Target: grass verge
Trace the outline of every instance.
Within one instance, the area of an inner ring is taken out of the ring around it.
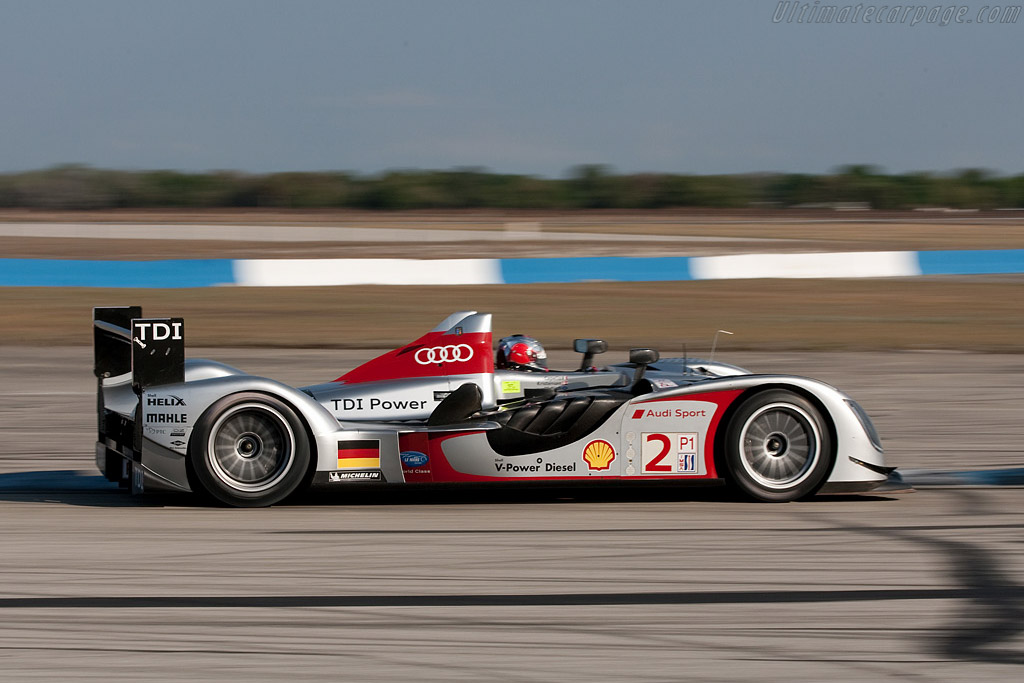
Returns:
[[[615,349],[648,344],[667,352],[680,350],[685,342],[691,355],[706,353],[716,329],[728,329],[736,334],[719,341],[732,349],[840,349],[861,350],[958,348],[985,351],[1024,352],[1024,276],[978,278],[945,277],[865,280],[767,280],[450,287],[219,288],[172,290],[17,288],[0,288],[0,344],[91,344],[91,306],[140,304],[149,316],[184,315],[189,345],[335,348],[389,346],[412,340],[457,309],[493,312],[495,337],[517,332],[533,335],[552,348],[567,348],[574,337],[604,337]]]

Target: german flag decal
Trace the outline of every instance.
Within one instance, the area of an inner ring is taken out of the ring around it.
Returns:
[[[380,441],[376,439],[366,439],[364,440],[346,440],[338,442],[338,469],[353,469],[380,468]]]

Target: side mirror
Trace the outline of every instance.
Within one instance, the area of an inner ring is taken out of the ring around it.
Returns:
[[[574,349],[577,353],[596,354],[607,352],[607,344],[605,341],[597,339],[574,339]]]
[[[575,339],[573,346],[575,352],[585,354],[581,362],[580,370],[584,371],[590,368],[594,355],[603,353],[607,351],[607,344],[605,341],[596,339]]]
[[[644,377],[647,366],[659,360],[660,355],[657,350],[648,348],[632,348],[629,353],[629,362],[637,367],[633,383],[635,389]]]
[[[660,359],[660,355],[657,350],[648,348],[636,348],[630,349],[629,356],[629,362],[632,364],[645,366],[656,362]]]

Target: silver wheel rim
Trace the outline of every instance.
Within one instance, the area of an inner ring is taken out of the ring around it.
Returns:
[[[744,424],[740,436],[740,458],[743,468],[752,479],[762,486],[771,489],[788,489],[804,481],[811,473],[820,456],[821,441],[817,423],[806,411],[791,403],[773,403],[761,407],[750,416]]]
[[[273,407],[260,403],[244,403],[232,407],[219,416],[211,430],[207,450],[207,460],[214,475],[225,484],[235,490],[253,493],[268,490],[281,481],[288,473],[295,458],[294,435],[285,417]]]

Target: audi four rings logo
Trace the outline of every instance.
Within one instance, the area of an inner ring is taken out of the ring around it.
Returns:
[[[418,364],[425,365],[446,362],[463,362],[471,360],[474,353],[472,347],[466,344],[459,344],[457,345],[452,345],[433,347],[425,347],[418,350],[415,354],[414,358]]]

